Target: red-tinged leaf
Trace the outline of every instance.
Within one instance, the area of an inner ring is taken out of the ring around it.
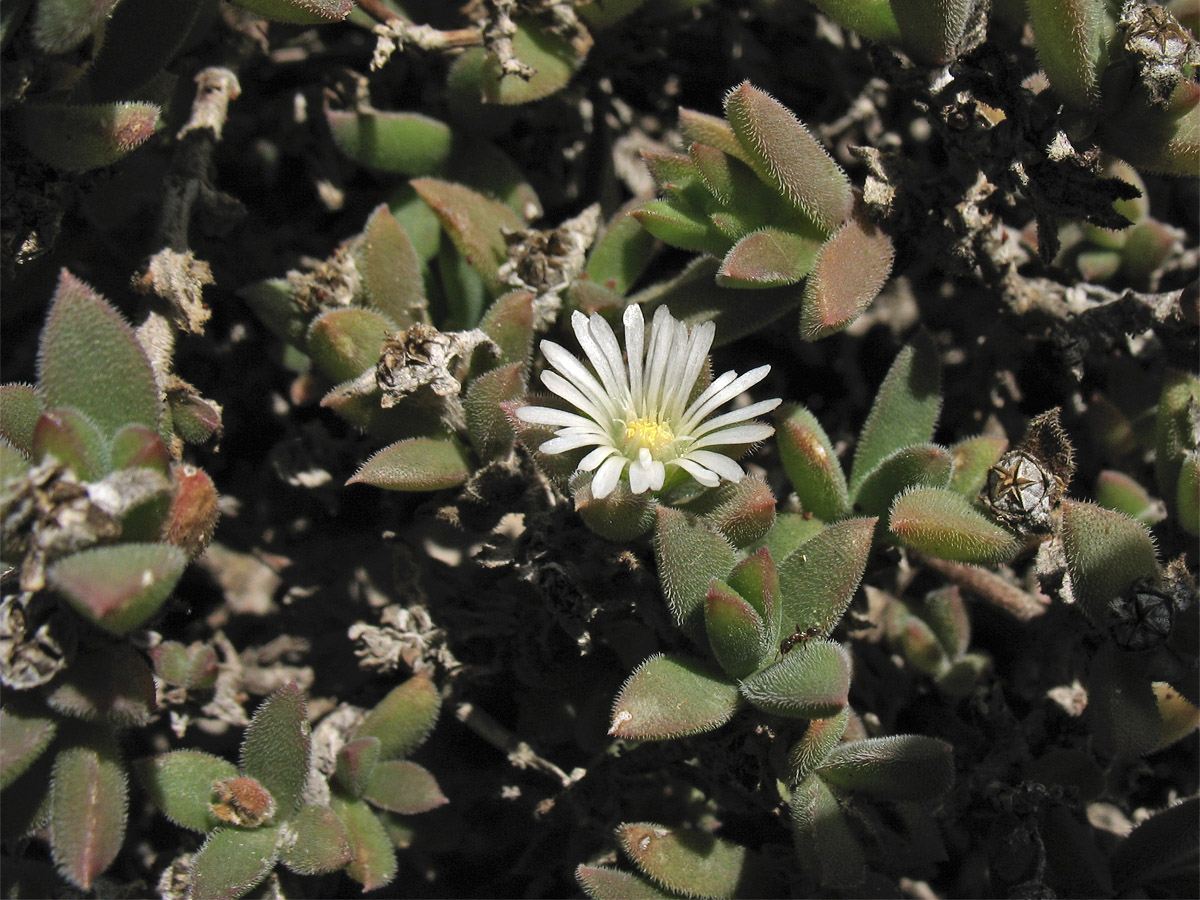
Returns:
[[[228,827],[219,829],[211,833],[192,861],[187,897],[208,900],[234,900],[243,896],[260,883],[273,869],[278,858],[281,835],[279,826],[250,829]]]
[[[180,826],[197,832],[208,833],[224,823],[213,813],[214,783],[238,777],[238,771],[232,763],[208,753],[192,750],[179,750],[136,761],[134,769],[138,779],[153,801],[168,819]]]
[[[851,742],[836,747],[817,771],[828,782],[850,791],[863,792],[882,799],[897,801],[915,801],[932,805],[949,791],[954,781],[953,747],[944,741],[920,735],[894,735]]]
[[[179,549],[170,545],[133,543],[91,548],[61,559],[47,570],[48,583],[66,598],[74,610],[86,619],[111,634],[121,636],[140,626],[157,612],[173,589],[187,563],[187,556]]]
[[[31,447],[31,459],[39,461],[51,455],[73,471],[81,481],[98,481],[110,468],[110,458],[108,446],[96,425],[85,416],[70,408],[49,409],[41,414],[34,428]]]
[[[741,144],[727,119],[680,107],[678,112],[680,131],[686,145],[698,143],[713,147],[751,166],[751,156]]]
[[[859,205],[854,213],[820,248],[807,279],[801,317],[801,335],[807,340],[817,340],[844,329],[861,315],[879,293],[890,275],[894,252],[890,238],[871,223]]]
[[[354,5],[353,0],[235,0],[236,4],[269,20],[282,23],[312,25],[341,21],[348,16]]]
[[[576,511],[590,530],[607,540],[619,543],[632,541],[651,531],[657,519],[658,501],[648,492],[634,494],[625,480],[619,481],[613,490],[603,498],[598,500],[593,496],[591,489],[592,473],[574,472],[568,480],[568,489],[574,502]]]
[[[507,363],[520,363],[528,367],[533,340],[534,322],[533,301],[535,295],[528,291],[511,291],[497,298],[485,312],[478,326],[496,343],[500,350],[499,361]]]
[[[757,861],[745,848],[698,829],[671,829],[651,823],[626,823],[618,827],[617,836],[625,853],[645,876],[666,889],[687,896],[713,898],[729,898],[740,895],[755,896],[750,886]]]
[[[762,479],[750,476],[735,483],[727,482],[712,490],[706,491],[688,505],[688,511],[694,513],[708,526],[724,536],[735,547],[745,547],[761,541],[774,524],[776,513],[776,499]]]
[[[805,779],[793,793],[789,804],[798,855],[803,866],[816,873],[821,884],[832,887],[849,888],[862,883],[866,865],[862,846],[854,834],[834,794],[822,779],[814,774]]]
[[[471,466],[459,444],[448,440],[421,437],[399,441],[379,451],[364,463],[347,484],[362,483],[389,490],[420,491],[440,490],[455,487],[465,482],[470,475]]]
[[[900,351],[879,389],[856,447],[849,487],[852,496],[865,476],[886,457],[899,449],[931,440],[941,407],[941,378],[938,351],[930,335],[922,330],[913,342]]]
[[[34,387],[24,384],[0,384],[0,437],[7,441],[15,448],[28,456],[32,451],[32,443],[34,428],[44,408],[44,404],[40,392]]]
[[[439,173],[450,157],[453,137],[450,127],[441,121],[417,113],[368,110],[357,112],[326,109],[326,117],[335,145],[352,160],[364,166],[381,171],[412,176],[422,176]]]
[[[212,646],[197,641],[185,646],[177,641],[165,641],[150,650],[155,675],[167,685],[195,690],[211,689],[220,669],[218,658]]]
[[[504,72],[497,57],[490,52],[483,66],[480,81],[481,94],[486,102],[508,105],[522,104],[539,100],[565,87],[575,70],[583,61],[569,40],[531,18],[517,17],[517,28],[512,37],[513,56],[533,71],[529,78],[521,74]]]
[[[375,768],[363,797],[375,806],[396,813],[408,815],[423,813],[449,802],[440,789],[434,776],[423,767],[408,760],[390,760],[378,764]]]
[[[780,229],[765,227],[746,235],[725,255],[715,281],[722,287],[755,289],[795,284],[809,274],[822,248],[820,241]]]
[[[281,861],[290,869],[298,874],[311,875],[331,872],[342,867],[352,860],[353,854],[348,831],[338,815],[329,807],[308,805],[302,808],[289,820],[281,850]]]
[[[725,100],[725,112],[734,133],[756,171],[770,183],[775,185],[792,204],[828,232],[834,231],[850,215],[852,200],[851,189],[846,175],[798,119],[780,103],[747,82],[729,92]]]
[[[295,682],[289,682],[270,695],[258,708],[246,730],[240,750],[240,768],[244,773],[258,780],[274,797],[280,816],[286,818],[298,805],[308,774],[311,750],[310,728],[305,697]]]
[[[702,640],[704,603],[710,581],[714,578],[726,578],[734,564],[734,551],[727,539],[696,519],[680,511],[660,506],[657,510],[657,525],[654,538],[656,564],[664,594],[675,622],[695,639]]]
[[[183,550],[190,559],[195,559],[206,549],[213,535],[219,515],[219,496],[211,479],[204,470],[185,463],[174,467],[172,473],[175,484],[175,490],[164,531],[164,539],[169,543]]]
[[[136,423],[157,430],[160,426],[162,408],[153,370],[134,333],[124,319],[97,293],[63,268],[41,339],[39,354],[39,384],[48,408],[71,407],[87,417],[109,437],[125,424]]]
[[[941,559],[984,565],[994,565],[1011,559],[1021,547],[1014,535],[988,518],[959,493],[939,488],[916,488],[898,496],[893,503],[889,519],[889,527],[892,534],[908,547]]]
[[[740,704],[737,685],[702,661],[681,656],[665,656],[660,654],[652,656],[640,665],[624,684],[614,704],[609,734],[620,738],[640,740],[659,740],[703,733],[718,728],[730,719]]]
[[[507,246],[502,229],[516,230],[524,227],[525,222],[506,206],[464,186],[430,178],[418,178],[410,182],[415,190],[437,215],[442,225],[462,255],[481,277],[492,296],[499,296],[505,289],[499,278],[498,269],[508,258]]]
[[[948,485],[952,469],[952,457],[947,449],[935,444],[916,444],[897,451],[884,458],[860,481],[853,497],[855,509],[869,515],[886,516],[896,496],[903,491],[915,486],[944,487]]]
[[[803,629],[816,627],[819,635],[829,635],[847,608],[862,577],[870,550],[877,520],[871,517],[849,519],[826,528],[799,546],[778,563],[783,626],[796,625]]]
[[[118,645],[109,649],[80,654],[66,671],[52,683],[45,696],[48,705],[59,713],[87,721],[101,721],[116,726],[142,726],[147,725],[156,709],[155,688],[151,671],[141,654],[129,646]]]
[[[310,325],[306,339],[307,350],[319,370],[334,382],[349,381],[378,364],[384,339],[397,330],[396,322],[378,312],[360,307],[348,307],[328,311],[316,317]]]
[[[29,151],[41,161],[55,168],[69,172],[81,172],[112,164],[139,146],[151,137],[159,121],[161,109],[153,103],[129,102],[83,105],[39,102],[27,104],[20,108],[18,127],[21,137]]]
[[[650,200],[630,213],[650,234],[668,244],[688,251],[723,256],[729,249],[731,241],[715,231],[709,219],[703,214],[681,208],[677,203],[665,200]]]
[[[780,610],[780,586],[778,572],[770,552],[764,547],[742,560],[733,568],[726,581],[757,613],[768,628],[768,638],[778,633]]]
[[[1087,503],[1067,499],[1062,502],[1061,536],[1066,558],[1072,596],[1095,625],[1107,623],[1109,601],[1122,595],[1140,578],[1153,577],[1159,569],[1152,539],[1145,526],[1118,512]]]
[[[392,329],[405,328],[424,317],[427,304],[425,294],[421,262],[410,237],[384,203],[374,210],[365,227],[358,253],[359,267],[362,273],[365,292],[370,305],[395,324]]]
[[[699,181],[700,174],[691,158],[688,154],[671,151],[644,149],[640,151],[642,161],[646,165],[658,191],[663,192],[669,187],[680,189]]]
[[[396,877],[397,865],[395,850],[389,836],[368,804],[362,800],[350,800],[335,795],[331,801],[331,807],[345,825],[354,857],[346,866],[346,873],[363,885],[364,892],[375,890],[389,883]]]
[[[714,655],[724,671],[732,678],[739,679],[750,675],[757,667],[769,643],[766,624],[756,610],[724,581],[713,579],[706,598],[705,615],[706,633]]]
[[[515,362],[485,373],[472,381],[464,399],[467,430],[473,447],[480,458],[485,461],[492,461],[507,455],[514,445],[515,435],[501,405],[504,401],[515,401],[524,397],[527,389],[523,363]]]
[[[585,272],[585,277],[605,289],[620,295],[627,293],[649,265],[655,250],[653,239],[630,214],[636,207],[636,201],[630,201],[617,210],[589,252]]]
[[[605,867],[593,867],[580,864],[576,869],[575,876],[584,892],[593,900],[672,900],[677,894],[660,889],[647,880],[631,873]]]
[[[426,739],[436,723],[441,703],[441,693],[426,674],[416,674],[393,689],[371,710],[355,732],[355,738],[375,737],[380,741],[380,760],[391,760],[408,755]]]
[[[777,440],[784,467],[803,510],[826,522],[842,518],[850,512],[850,500],[846,480],[832,444],[820,423],[808,409],[801,405],[791,405],[780,410],[777,421]]]
[[[9,699],[0,711],[0,790],[5,789],[20,777],[45,751],[57,732],[58,723],[48,712],[25,708]]]
[[[51,786],[50,815],[50,839],[52,854],[60,874],[72,884],[85,891],[90,889],[95,878],[113,862],[123,843],[128,809],[128,790],[125,772],[114,748],[81,745],[67,748],[59,752],[54,764]]]
[[[801,738],[788,751],[789,780],[791,784],[798,785],[802,782],[826,760],[845,734],[851,717],[851,709],[846,707],[832,717],[811,720]]]
[[[156,431],[143,425],[131,424],[120,429],[113,437],[110,447],[110,461],[113,470],[139,467],[150,468],[165,476],[170,476],[171,456],[168,448]]]
[[[339,750],[335,762],[336,766],[334,776],[338,787],[356,799],[362,796],[378,763],[380,754],[380,740],[374,737],[364,737],[350,741]]]
[[[1000,458],[1008,447],[1008,440],[1002,437],[982,436],[963,440],[950,447],[953,468],[948,488],[970,499],[974,499],[982,489],[986,481],[987,472]]]
[[[836,715],[847,704],[851,670],[849,655],[839,644],[814,638],[795,646],[777,663],[766,668],[741,682],[741,695],[761,710],[780,716],[809,719],[826,718]]]

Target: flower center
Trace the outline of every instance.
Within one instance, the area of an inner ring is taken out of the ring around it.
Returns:
[[[660,459],[676,438],[668,424],[655,418],[644,417],[629,421],[624,430],[624,440],[626,455],[631,458],[645,447],[653,458]]]

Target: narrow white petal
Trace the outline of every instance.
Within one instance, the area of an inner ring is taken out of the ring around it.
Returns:
[[[549,390],[566,400],[601,425],[610,422],[613,418],[612,414],[585,395],[571,382],[557,373],[549,370],[543,370],[541,377],[542,383]]]
[[[611,446],[598,446],[597,448],[585,455],[578,465],[576,470],[585,471],[592,471],[610,456],[617,452],[616,448]]]
[[[643,390],[643,367],[645,352],[645,328],[643,312],[637,303],[629,305],[623,312],[626,352],[628,363],[632,408],[638,409]]]
[[[760,401],[706,420],[698,425],[690,434],[692,438],[697,438],[713,430],[751,419],[770,411],[777,407],[781,401],[778,397],[770,400]]]
[[[720,480],[718,476],[714,473],[695,462],[685,457],[681,457],[670,461],[667,464],[676,465],[688,472],[697,481],[701,484],[708,487],[714,487],[718,485]]]
[[[607,410],[611,416],[616,416],[616,407],[605,389],[577,358],[560,346],[545,339],[541,345],[543,353],[549,363],[583,393],[592,399],[593,403],[599,407]]]
[[[775,432],[773,427],[762,423],[751,423],[753,424],[738,425],[715,431],[700,438],[690,445],[689,451],[711,446],[721,446],[754,443],[765,439]]]
[[[627,460],[620,456],[614,456],[605,461],[597,471],[591,483],[591,493],[597,499],[602,499],[610,494],[616,486]]]
[[[642,407],[637,410],[639,416],[649,416],[658,411],[660,407],[661,389],[673,336],[675,320],[671,318],[665,307],[659,307],[652,322],[650,338],[650,346],[647,354]]]
[[[614,370],[613,361],[603,347],[595,340],[588,318],[581,312],[577,310],[572,315],[572,325],[582,349],[602,382],[605,394],[612,398],[623,401],[622,380],[617,374],[623,367],[618,349],[616,364],[618,370]],[[607,328],[607,323],[601,322]]]
[[[630,400],[630,390],[626,366],[619,343],[611,327],[605,319],[598,314],[593,314],[589,322],[591,334],[609,362],[617,382],[620,400],[627,405]]]
[[[665,467],[663,462],[654,459],[651,465],[652,469],[650,485],[650,489],[656,491],[661,490],[665,480]]]
[[[686,458],[701,464],[726,480],[733,482],[739,482],[745,473],[739,465],[727,456],[707,450],[693,450],[687,454]]]
[[[653,461],[647,449],[643,447],[638,458],[630,462],[629,471],[629,482],[632,493],[637,494],[645,492],[650,486],[652,478],[652,465]]]
[[[539,448],[540,452],[551,455],[570,451],[586,446],[593,446],[599,443],[602,439],[593,434],[581,435],[558,436],[541,444]]]
[[[685,433],[690,433],[695,429],[696,425],[717,408],[735,397],[764,378],[771,368],[768,364],[757,368],[735,378],[724,387],[716,392],[701,403],[700,398],[685,412],[680,430]]]
[[[680,418],[680,426],[690,419],[690,411],[698,408],[714,395],[723,390],[736,379],[737,375],[732,371],[727,371],[716,378],[700,393]]]
[[[682,325],[676,329],[666,368],[661,398],[658,409],[662,417],[673,421],[677,420],[683,406],[681,401],[676,409],[676,399],[681,391],[685,391],[684,398],[690,393],[691,383],[684,388],[682,383],[689,368],[690,359],[688,354],[698,338],[694,333],[689,335],[686,326]]]
[[[577,414],[547,407],[535,406],[522,406],[515,411],[516,416],[527,423],[554,426],[594,426],[591,420]]]
[[[715,332],[715,325],[709,321],[692,327],[687,346],[685,366],[677,384],[675,384],[669,398],[663,402],[669,418],[674,421],[680,420],[689,396],[702,370],[707,362],[708,351],[711,346]]]

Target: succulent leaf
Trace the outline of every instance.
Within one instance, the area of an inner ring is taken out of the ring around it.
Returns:
[[[750,155],[740,142],[729,122],[723,118],[681,107],[678,112],[679,120],[679,128],[686,145],[697,143],[709,146],[752,166]]]
[[[353,852],[346,827],[334,811],[326,806],[304,805],[292,816],[285,829],[281,850],[281,861],[290,869],[298,874],[311,875],[335,871],[350,862]]]
[[[391,760],[408,755],[426,739],[436,723],[441,703],[441,693],[426,674],[414,674],[411,678],[394,688],[371,710],[355,732],[355,740],[373,736],[380,741],[380,760]]]
[[[588,253],[585,269],[585,277],[596,284],[619,295],[625,295],[641,275],[651,260],[655,248],[653,239],[631,214],[637,204],[632,201],[618,209]]]
[[[467,432],[473,447],[480,459],[490,461],[502,458],[513,448],[515,434],[501,405],[504,401],[518,401],[527,394],[523,363],[514,362],[482,374],[471,382],[464,399]]]
[[[867,793],[879,798],[895,801],[911,800],[932,804],[950,790],[954,780],[953,748],[947,742],[921,735],[893,735],[851,742],[835,748],[817,770],[821,778],[846,790]]]
[[[212,811],[213,783],[238,776],[237,768],[228,761],[204,752],[193,750],[179,750],[140,760],[135,763],[134,769],[142,785],[160,810],[178,826],[200,832],[209,832],[224,824]]]
[[[845,612],[862,577],[870,551],[877,519],[873,518],[853,518],[826,528],[788,554],[778,565],[783,625],[797,624],[802,628],[816,626],[820,635],[829,634]]]
[[[0,436],[14,447],[27,455],[31,453],[34,428],[44,408],[44,403],[38,389],[26,384],[0,384]]]
[[[1074,599],[1093,623],[1100,625],[1106,622],[1108,602],[1126,592],[1139,578],[1152,577],[1159,570],[1153,543],[1145,526],[1120,513],[1087,503],[1066,499],[1062,503],[1061,535]]]
[[[742,695],[756,707],[772,714],[793,718],[818,719],[834,716],[846,705],[850,683],[851,665],[848,653],[837,643],[816,639],[810,639],[793,648],[777,663],[742,681],[740,687]]]
[[[952,457],[947,448],[927,443],[909,446],[891,453],[862,477],[853,496],[855,509],[869,515],[885,517],[898,494],[915,486],[942,488],[948,485],[952,469]]]
[[[274,692],[259,706],[246,729],[240,751],[240,768],[245,774],[258,780],[273,795],[279,815],[285,819],[298,804],[308,775],[311,743],[306,701],[296,682],[289,682]]]
[[[953,61],[975,4],[970,0],[891,0],[892,8],[903,39],[903,46],[916,60],[933,65],[945,65]]]
[[[746,547],[763,539],[775,522],[776,500],[770,489],[761,478],[744,476],[739,482],[723,482],[718,488],[704,492],[694,500],[687,504],[688,511],[697,514],[702,522],[721,534],[735,547]]]
[[[798,404],[784,407],[777,416],[777,432],[780,455],[786,472],[803,510],[826,522],[841,518],[850,512],[850,500],[845,478],[831,442],[818,420],[806,407]]]
[[[774,227],[763,227],[742,237],[725,255],[716,276],[716,283],[721,287],[755,289],[796,284],[812,270],[822,246],[818,240]]]
[[[1186,453],[1196,449],[1197,436],[1192,423],[1194,411],[1200,404],[1200,379],[1192,373],[1169,369],[1166,374],[1157,409],[1155,433],[1155,470],[1160,496],[1169,501],[1175,497],[1179,480],[1179,474]]]
[[[81,481],[97,481],[111,469],[109,449],[104,437],[96,426],[85,416],[71,408],[60,408],[43,411],[35,426],[31,443],[32,459],[39,461],[51,455],[72,470]]]
[[[389,836],[368,804],[362,800],[351,800],[334,795],[331,801],[331,807],[346,827],[353,855],[346,867],[346,873],[363,885],[364,891],[368,892],[386,885],[396,877],[397,865],[395,850]]]
[[[711,220],[699,212],[681,208],[679,204],[666,200],[650,200],[630,213],[650,234],[668,244],[689,251],[708,254],[715,257],[723,256],[729,249],[731,241],[713,228]]]
[[[900,351],[879,389],[856,448],[849,486],[852,496],[867,474],[886,457],[897,450],[916,444],[928,442],[933,435],[941,405],[941,375],[937,349],[929,333],[922,331],[913,342]]]
[[[532,348],[534,328],[533,295],[530,291],[511,291],[497,298],[485,312],[478,326],[499,347],[499,361],[506,363],[520,363],[528,367]]]
[[[37,5],[32,25],[34,42],[38,49],[46,53],[57,54],[65,53],[75,48],[100,27],[104,21],[112,12],[119,0],[99,0],[83,3],[72,0],[44,0]]]
[[[890,274],[894,256],[894,249],[890,238],[871,223],[861,205],[856,203],[854,214],[821,245],[806,282],[800,325],[801,336],[808,341],[818,340],[844,329],[859,317],[881,291]]]
[[[718,728],[731,718],[739,703],[737,686],[711,667],[698,660],[682,656],[657,654],[644,661],[626,681],[615,702],[609,733],[620,738],[640,740],[659,740],[703,733]]]
[[[316,366],[333,382],[338,383],[350,380],[377,366],[384,339],[390,334],[398,330],[395,322],[377,311],[356,307],[347,307],[327,311],[314,318],[308,330],[305,345]]]
[[[279,826],[268,826],[254,829],[227,827],[212,832],[192,860],[190,872],[189,896],[209,900],[235,900],[245,895],[270,873],[278,859],[281,831]]]
[[[0,790],[7,788],[23,774],[42,755],[57,733],[58,723],[54,718],[44,712],[20,708],[9,699],[0,711]]]
[[[1104,0],[1063,0],[1063,2],[1030,4],[1029,13],[1039,59],[1054,90],[1071,105],[1082,110],[1095,109],[1100,102],[1100,81],[1109,61],[1109,45],[1115,31],[1115,22],[1109,17]]]
[[[142,144],[152,136],[159,121],[161,109],[153,103],[135,102],[116,102],[88,105],[38,102],[25,104],[20,111],[18,126],[22,139],[31,153],[44,163],[67,172],[82,172],[112,164]]]
[[[153,370],[133,331],[119,314],[94,290],[63,268],[42,336],[38,361],[39,383],[47,408],[70,407],[85,415],[109,437],[127,423],[138,423],[157,430],[160,426],[162,409]]]
[[[1147,526],[1153,525],[1164,517],[1161,504],[1135,479],[1121,472],[1105,470],[1098,475],[1095,496],[1097,505],[1120,512]]]
[[[364,229],[362,242],[358,248],[358,260],[368,304],[383,314],[399,328],[405,328],[424,317],[427,304],[422,273],[422,265],[412,241],[404,228],[394,217],[386,204],[382,204],[373,211]]]
[[[948,488],[970,499],[974,499],[984,487],[988,470],[1000,459],[1009,444],[1003,437],[980,436],[960,441],[950,447],[953,464],[953,468]]]
[[[60,559],[47,570],[47,580],[57,591],[65,596],[74,610],[86,619],[111,634],[121,636],[140,626],[158,611],[175,586],[187,563],[187,557],[178,547],[162,544],[128,543],[119,545],[94,547]]]
[[[374,110],[344,111],[327,109],[325,115],[335,144],[347,157],[363,166],[380,171],[411,176],[423,176],[439,173],[450,157],[453,139],[451,128],[441,121],[417,113]]]
[[[45,697],[47,704],[59,713],[86,721],[102,721],[114,726],[143,726],[148,724],[156,708],[155,688],[151,671],[141,654],[128,645],[119,645],[104,651],[81,652],[65,672],[49,686]]]
[[[125,772],[114,747],[97,744],[71,746],[59,752],[54,763],[50,794],[50,839],[52,854],[60,874],[72,884],[85,891],[89,890],[97,876],[111,864],[123,843],[128,810],[128,788]]]
[[[380,763],[375,767],[363,797],[373,805],[392,812],[407,815],[423,813],[449,802],[442,792],[434,776],[422,766],[408,760],[389,760]]]
[[[483,99],[487,102],[508,105],[522,104],[542,99],[566,86],[582,59],[568,40],[550,29],[542,26],[532,18],[516,18],[517,28],[511,39],[514,57],[533,71],[531,75],[504,72],[497,56],[489,54],[483,66],[480,88]]]
[[[568,481],[569,489],[575,504],[575,510],[590,530],[607,540],[618,542],[631,541],[651,531],[657,520],[658,503],[649,492],[634,494],[625,480],[619,481],[614,489],[602,499],[595,499],[591,490],[591,475],[580,472],[571,475]]]
[[[365,462],[345,484],[362,483],[389,490],[416,491],[432,491],[455,487],[466,481],[472,470],[462,448],[455,442],[438,438],[419,437],[399,441],[377,452]]]
[[[997,564],[1012,558],[1020,548],[1014,535],[988,518],[960,494],[943,488],[915,488],[897,497],[892,505],[889,520],[889,531],[905,545],[928,555],[950,560],[985,565]]]
[[[679,896],[675,893],[662,890],[646,879],[634,874],[611,868],[581,865],[576,867],[575,876],[583,891],[593,900],[670,900]]]
[[[793,793],[789,804],[797,850],[802,862],[816,871],[822,884],[844,888],[863,883],[865,861],[862,846],[855,836],[837,799],[826,783],[815,774],[805,779]]]
[[[779,621],[781,613],[779,576],[772,555],[765,547],[738,562],[726,580],[730,588],[737,592],[753,609],[767,627],[766,640],[770,641],[779,631]]]
[[[847,706],[834,716],[827,718],[810,720],[804,734],[788,752],[789,782],[798,786],[823,763],[841,740],[850,721],[851,709]]]
[[[644,875],[668,890],[693,897],[732,898],[750,877],[751,858],[746,848],[699,830],[671,829],[651,823],[624,823],[617,828],[617,836],[624,851]]]
[[[1200,535],[1200,453],[1193,451],[1185,456],[1181,466],[1176,498],[1176,509],[1178,522],[1186,531],[1194,536]],[[1143,524],[1149,524],[1142,518]]]
[[[756,610],[731,587],[718,579],[713,579],[706,600],[705,613],[706,633],[714,654],[724,671],[733,678],[744,678],[757,669],[760,659],[770,643],[765,623]]]
[[[663,591],[673,618],[680,627],[698,640],[703,633],[704,604],[711,578],[726,578],[734,564],[734,550],[727,539],[684,512],[660,506],[657,510],[657,525],[654,538],[655,556]]]
[[[152,99],[149,84],[175,56],[196,23],[202,5],[190,0],[122,0],[105,27],[96,57],[88,71],[88,82],[91,99],[98,101],[128,99],[135,96],[142,100]]]
[[[112,439],[109,450],[110,464],[114,470],[139,467],[150,468],[164,476],[169,477],[171,473],[171,455],[166,445],[157,432],[143,425],[131,424],[119,429]]]
[[[348,16],[354,5],[353,0],[234,0],[235,4],[271,21],[301,25],[324,24],[341,21]]]
[[[365,790],[380,756],[380,740],[374,737],[362,737],[348,742],[339,750],[336,757],[334,779],[337,786],[355,799],[360,798]]]

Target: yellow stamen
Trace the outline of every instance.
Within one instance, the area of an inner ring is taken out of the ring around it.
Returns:
[[[632,457],[642,448],[646,448],[655,459],[660,458],[675,439],[674,435],[669,425],[654,418],[638,418],[627,423],[624,432],[624,441],[627,456]]]

